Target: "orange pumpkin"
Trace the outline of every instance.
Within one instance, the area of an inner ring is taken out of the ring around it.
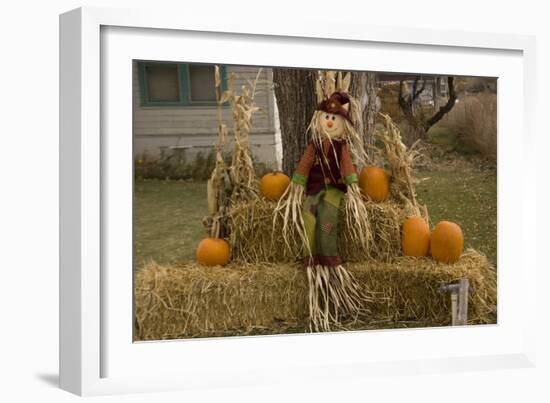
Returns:
[[[361,171],[359,179],[359,185],[363,194],[371,198],[373,201],[378,202],[384,201],[387,197],[389,192],[389,179],[384,169],[373,166],[367,166]]]
[[[440,221],[434,228],[431,235],[431,253],[434,260],[446,263],[455,263],[460,257],[463,249],[464,241],[463,233],[460,227],[455,223],[447,221]]]
[[[261,195],[270,200],[279,200],[287,188],[290,182],[290,178],[282,172],[273,172],[265,175],[261,178],[260,183],[260,191]]]
[[[428,225],[422,217],[415,216],[406,219],[402,228],[402,247],[404,256],[422,257],[428,255],[430,244],[430,230]]]
[[[223,239],[215,238],[205,238],[198,245],[196,253],[196,257],[199,264],[207,266],[213,266],[220,265],[222,266],[228,263],[230,259],[230,246],[228,242]]]

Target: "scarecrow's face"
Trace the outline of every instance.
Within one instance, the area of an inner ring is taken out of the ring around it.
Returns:
[[[338,139],[343,137],[345,129],[344,119],[341,115],[337,114],[333,114],[325,112],[322,112],[319,116],[320,123],[322,130],[329,138],[334,139]]]

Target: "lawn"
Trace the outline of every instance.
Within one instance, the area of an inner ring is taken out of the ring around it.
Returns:
[[[497,247],[497,191],[496,170],[487,170],[475,168],[456,171],[451,170],[423,171],[417,172],[417,177],[423,179],[416,188],[419,201],[427,205],[432,226],[443,220],[454,221],[460,225],[464,234],[466,248],[471,247],[485,254],[496,267]]]
[[[136,267],[140,267],[145,261],[152,260],[164,264],[172,264],[184,262],[194,259],[195,251],[198,241],[204,237],[206,233],[201,220],[208,213],[206,203],[206,182],[198,182],[148,180],[135,182],[134,220],[134,246]]]
[[[135,255],[136,267],[140,267],[145,261],[152,260],[162,264],[182,263],[194,259],[196,245],[206,234],[201,222],[202,218],[207,215],[205,182],[166,181],[149,180],[135,182]],[[445,168],[419,171],[415,175],[422,180],[417,186],[418,199],[427,205],[432,225],[441,220],[449,220],[457,222],[462,228],[465,236],[465,247],[472,247],[487,255],[496,266],[496,232],[497,228],[496,201],[496,170],[484,169],[472,165],[471,167]]]

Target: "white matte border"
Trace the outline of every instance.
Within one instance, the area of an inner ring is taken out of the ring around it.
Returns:
[[[523,91],[533,91],[533,83],[523,71],[526,55],[519,52],[508,53],[494,50],[416,46],[400,50],[407,52],[443,52],[444,58],[429,59],[422,68],[421,57],[408,57],[410,64],[392,64],[387,47],[396,49],[402,45],[370,44],[368,51],[378,52],[378,57],[368,60],[361,58],[367,42],[322,41],[321,47],[347,48],[346,52],[362,52],[353,60],[343,60],[332,66],[315,62],[310,51],[308,60],[299,57],[318,44],[294,38],[278,54],[266,55],[265,45],[275,46],[286,38],[252,37],[248,45],[257,47],[258,51],[223,56],[223,46],[217,45],[215,56],[204,47],[220,41],[219,34],[199,35],[187,32],[149,31],[142,39],[142,50],[112,58],[116,43],[110,37],[105,48],[109,73],[102,83],[105,94],[103,143],[104,194],[107,238],[102,239],[104,271],[108,278],[105,296],[117,295],[102,302],[106,332],[101,349],[107,359],[101,365],[107,378],[99,379],[99,340],[79,333],[81,354],[74,363],[81,363],[82,374],[78,384],[68,380],[64,387],[78,393],[87,394],[218,385],[250,384],[252,378],[256,382],[291,382],[296,373],[317,379],[327,372],[367,374],[377,369],[397,374],[417,367],[438,372],[442,367],[459,369],[527,365],[526,353],[532,350],[532,344],[525,344],[525,336],[531,337],[527,323],[521,319],[521,312],[532,299],[521,297],[533,287],[527,283],[527,273],[534,270],[533,261],[527,261],[535,244],[524,242],[522,251],[512,252],[513,239],[503,230],[512,230],[521,237],[534,232],[534,215],[515,190],[518,183],[527,184],[506,162],[528,154],[528,133],[524,132],[521,112],[532,96],[524,98]],[[122,207],[128,210],[128,188],[131,184],[131,146],[131,121],[131,99],[131,58],[313,67],[408,71],[499,76],[499,325],[453,329],[355,332],[324,335],[274,336],[132,344],[128,317],[131,310],[131,267],[117,267],[118,279],[110,277],[115,274],[113,263],[124,263],[124,253],[113,252],[113,238],[122,251],[129,244],[126,232],[132,225]],[[94,155],[99,161],[99,112],[93,102],[97,100],[98,54],[100,25],[183,28],[201,26],[211,28],[205,21],[177,21],[169,14],[151,14],[94,9],[82,12],[82,113],[81,136],[90,144],[80,162],[82,170],[81,185],[87,196],[81,202],[83,248],[92,252],[93,259],[81,257],[81,290],[66,296],[80,302],[80,318],[84,329],[99,332],[99,310],[93,302],[99,298],[98,285],[95,280],[99,273],[95,241],[95,221],[99,216],[96,204],[88,204],[98,192],[95,181],[98,169],[93,161]],[[286,36],[305,28],[310,36],[367,39],[377,38],[385,42],[428,43],[509,49],[532,52],[533,45],[526,37],[438,32],[398,29],[393,30],[330,25],[330,31],[319,22],[302,25],[287,24],[284,28],[262,22],[262,27],[247,27],[248,32],[268,32]],[[459,58],[462,50],[477,58],[462,70],[444,64],[454,57]],[[178,45],[186,34],[197,42],[186,50]],[[216,21],[218,30],[239,32],[240,28]],[[72,368],[70,362],[61,362],[61,383]],[[506,297],[508,281],[515,284],[516,292],[513,300]],[[121,204],[111,204],[112,191],[120,191]],[[69,334],[67,318],[61,317],[61,331]],[[152,372],[136,371],[137,363],[142,367],[155,368]],[[205,363],[219,363],[215,371]],[[259,376],[256,370],[264,368],[264,376]],[[320,358],[319,348],[328,353]],[[227,46],[230,35],[221,41]],[[238,37],[232,48],[243,38]]]

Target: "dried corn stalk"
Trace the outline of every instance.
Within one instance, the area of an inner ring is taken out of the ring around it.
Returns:
[[[258,181],[254,171],[252,158],[249,145],[249,135],[252,124],[252,114],[260,109],[254,103],[257,82],[262,70],[260,69],[252,86],[242,85],[242,94],[238,95],[234,92],[233,83],[236,75],[230,75],[227,91],[221,92],[221,79],[219,67],[215,65],[215,81],[217,108],[218,130],[218,140],[215,147],[216,153],[216,164],[211,176],[207,183],[207,195],[208,207],[210,216],[206,217],[203,221],[212,237],[228,237],[230,228],[228,224],[230,205],[238,201],[245,201],[257,197]],[[224,161],[222,153],[227,137],[227,126],[223,123],[222,112],[222,104],[230,102],[233,124],[234,148],[230,167]]]
[[[231,166],[229,169],[231,181],[233,186],[232,195],[233,201],[240,200],[248,200],[257,197],[258,179],[255,174],[252,157],[249,144],[249,136],[252,125],[252,115],[259,110],[254,101],[256,84],[263,69],[259,69],[256,79],[251,87],[247,85],[241,86],[241,95],[236,95],[233,89],[234,74],[231,76],[227,93],[227,98],[230,103],[234,125],[233,129],[234,139],[234,147]]]
[[[416,197],[412,172],[415,158],[420,155],[415,149],[417,143],[413,144],[409,150],[402,141],[400,131],[389,115],[379,114],[384,118],[385,128],[381,132],[376,135],[382,142],[384,146],[380,152],[382,159],[386,161],[390,168],[392,181],[391,186],[391,193],[403,204],[410,207],[415,214],[422,215],[428,221],[428,215],[426,207],[418,204]]]
[[[215,166],[210,178],[207,183],[207,200],[210,217],[206,217],[203,222],[210,236],[217,238],[226,236],[228,231],[227,220],[230,200],[229,198],[232,187],[229,176],[229,170],[222,156],[222,152],[227,136],[227,129],[224,123],[223,124],[221,107],[225,101],[225,94],[222,94],[221,87],[221,80],[219,66],[215,65],[215,81],[217,108],[218,132],[218,139],[215,146],[216,154],[216,159]]]

